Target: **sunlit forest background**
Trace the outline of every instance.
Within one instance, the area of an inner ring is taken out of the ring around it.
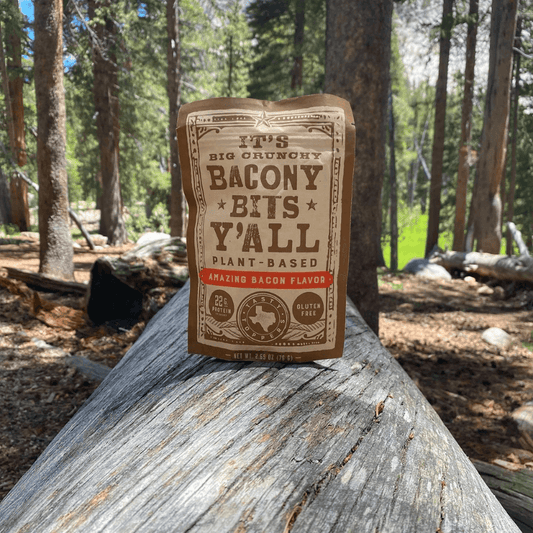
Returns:
[[[296,0],[180,0],[181,104],[211,97],[242,97],[272,100],[323,92],[325,67],[326,0],[306,0],[303,46],[302,83],[294,83],[292,72],[294,63]],[[169,199],[170,191],[167,77],[167,33],[164,1],[116,0],[97,16],[109,16],[118,31],[113,47],[118,67],[118,91],[120,103],[120,184],[130,241],[147,228],[169,232]],[[395,161],[398,200],[399,268],[415,255],[423,255],[427,218],[441,7],[441,0],[414,0],[395,3],[391,66]],[[98,202],[100,192],[99,157],[93,89],[93,25],[99,22],[88,18],[88,1],[65,0],[63,26],[69,199],[74,209]],[[525,1],[520,7],[521,37],[515,57],[521,56],[518,74],[515,59],[513,92],[519,89],[518,109],[511,113],[509,142],[516,135],[516,189],[513,202],[514,220],[529,248],[533,238],[533,65],[531,35],[533,7]],[[451,56],[449,69],[439,246],[451,248],[460,139],[468,1],[455,1]],[[33,14],[31,2],[5,2],[0,11],[5,34],[18,24],[22,30],[22,63],[27,160],[24,172],[36,183],[36,101],[33,77]],[[468,205],[472,191],[476,151],[480,141],[486,85],[490,26],[490,1],[480,1],[472,129],[473,162],[468,187]],[[386,175],[382,196],[382,249],[387,263],[390,237],[389,179]],[[0,168],[8,175],[11,169],[4,97],[0,99],[1,132]],[[507,150],[507,181],[511,173],[511,149]],[[30,190],[30,206],[37,206],[36,194]]]

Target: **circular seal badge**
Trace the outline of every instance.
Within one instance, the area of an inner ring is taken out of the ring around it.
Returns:
[[[289,327],[290,321],[289,309],[283,300],[274,294],[266,292],[258,292],[249,296],[242,301],[237,312],[237,323],[240,331],[246,338],[254,343],[266,344],[271,343],[281,338],[285,333]]]

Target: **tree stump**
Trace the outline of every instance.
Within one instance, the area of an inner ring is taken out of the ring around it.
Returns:
[[[91,271],[86,307],[89,318],[97,325],[110,320],[135,322],[142,317],[146,319],[154,315],[159,307],[155,301],[163,289],[171,289],[173,294],[184,284],[188,277],[185,246],[179,238],[166,238],[138,246],[118,258],[104,256],[96,260]]]
[[[425,398],[364,322],[352,304],[348,302],[344,358],[301,364],[230,362],[187,353],[187,312],[189,292],[188,283],[152,320],[136,343],[0,504],[0,530],[4,533],[27,532],[192,532],[345,533],[349,531],[390,533],[467,532],[519,533],[519,529],[503,509]]]

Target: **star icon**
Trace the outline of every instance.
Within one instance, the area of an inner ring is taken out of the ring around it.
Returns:
[[[257,121],[255,125],[256,128],[263,125],[267,127],[271,127],[269,120],[266,115],[266,112],[263,110],[260,115],[256,118]]]
[[[305,203],[308,205],[308,210],[310,210],[312,209],[316,211],[315,206],[318,204],[314,202],[313,201],[311,198],[310,202]]]
[[[224,205],[225,207],[226,201],[225,203],[222,199],[218,204],[219,208],[220,209],[224,210]]]

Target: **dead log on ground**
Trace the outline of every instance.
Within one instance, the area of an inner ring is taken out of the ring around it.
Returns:
[[[28,287],[40,290],[53,292],[70,293],[86,295],[88,284],[76,282],[71,281],[67,281],[44,274],[10,267],[5,267],[8,277],[24,282]]]
[[[172,296],[184,284],[188,277],[188,272],[185,246],[179,237],[174,237],[151,242],[137,247],[118,258],[106,256],[96,260],[91,270],[86,309],[89,317],[96,325],[111,320],[125,320],[134,322],[140,318],[149,319],[165,302],[165,293],[169,292]]]
[[[458,270],[470,273],[475,273],[481,276],[485,276],[501,280],[518,281],[533,283],[533,258],[525,255],[518,256],[511,256],[499,255],[475,252],[449,252],[436,253],[431,257],[430,261],[440,265],[450,271]]]
[[[348,531],[391,533],[466,532],[520,533],[515,525],[417,387],[362,320],[352,304],[348,303],[344,358],[304,364],[230,362],[186,353],[189,284],[152,320],[136,343],[0,504],[0,530],[4,533],[24,531],[105,532],[193,532],[344,533]]]
[[[483,479],[509,514],[519,527],[522,533],[533,533],[533,472],[526,469],[522,469],[518,471],[513,471],[507,470],[498,466],[474,460],[474,464]]]

